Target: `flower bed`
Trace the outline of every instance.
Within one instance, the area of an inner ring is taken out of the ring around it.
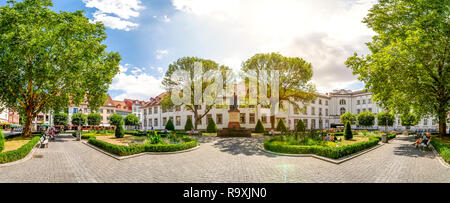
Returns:
[[[16,150],[4,152],[0,152],[0,164],[2,164],[15,161],[22,159],[28,155],[35,145],[39,142],[40,138],[41,137],[37,136],[33,138],[27,143],[18,149]]]
[[[137,145],[123,146],[117,145],[102,141],[96,139],[96,137],[89,137],[88,143],[98,147],[110,153],[120,156],[127,156],[141,153],[146,152],[172,152],[185,150],[193,148],[198,145],[197,140],[189,137],[182,137],[183,143],[167,144],[149,144]]]
[[[381,139],[381,136],[375,136],[371,137],[370,136],[368,141],[364,141],[353,144],[337,147],[333,147],[318,145],[299,145],[284,143],[277,141],[281,138],[277,137],[271,138],[264,141],[264,148],[267,150],[279,153],[294,154],[313,154],[334,159],[338,159],[347,156],[364,150],[372,147],[378,144]],[[391,139],[395,137],[395,133],[394,135],[387,136],[391,138]]]

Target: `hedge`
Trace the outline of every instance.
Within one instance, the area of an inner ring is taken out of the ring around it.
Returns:
[[[35,145],[39,142],[40,138],[41,137],[37,136],[33,138],[27,143],[18,149],[16,150],[4,152],[0,153],[0,164],[2,164],[15,161],[22,159],[26,156],[28,155]]]
[[[338,159],[372,147],[379,143],[380,139],[374,137],[370,137],[368,141],[353,144],[334,148],[316,145],[316,146],[293,145],[281,144],[273,143],[273,138],[268,139],[264,141],[264,148],[267,150],[280,153],[295,154],[313,154],[334,159]]]
[[[0,152],[2,152],[5,147],[5,137],[2,131],[0,129]]]
[[[432,138],[431,143],[434,147],[438,153],[439,153],[443,160],[450,164],[450,147],[439,141]]]
[[[120,156],[127,156],[141,153],[146,152],[171,152],[184,150],[196,147],[198,145],[197,140],[187,137],[182,138],[185,143],[169,144],[152,144],[136,145],[124,146],[116,145],[98,140],[94,137],[91,137],[87,142],[102,149],[110,153]]]

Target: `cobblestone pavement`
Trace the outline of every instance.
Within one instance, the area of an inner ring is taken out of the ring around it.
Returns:
[[[274,182],[418,182],[450,182],[450,170],[442,166],[434,156],[432,152],[419,151],[412,146],[413,137],[400,137],[388,144],[356,158],[338,165],[312,158],[275,156],[260,151],[257,146],[265,138],[226,138],[204,137],[199,140],[201,147],[197,150],[181,154],[161,155],[146,155],[135,158],[118,161],[83,144],[75,141],[71,136],[59,136],[56,141],[49,143],[49,148],[36,151],[34,158],[18,165],[0,168],[0,182],[50,182],[54,183],[67,182],[169,182],[198,182],[202,183],[239,182],[259,183]],[[36,155],[44,156],[38,159]]]

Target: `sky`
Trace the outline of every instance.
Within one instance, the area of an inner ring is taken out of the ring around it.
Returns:
[[[292,57],[300,57],[312,63],[314,74],[312,82],[316,85],[318,92],[324,93],[339,89],[359,90],[364,88],[364,84],[358,81],[350,69],[345,66],[346,59],[355,53],[364,54],[368,52],[365,43],[370,41],[374,34],[362,21],[377,0],[53,0],[55,11],[69,11],[84,10],[86,15],[93,22],[101,21],[106,25],[108,38],[104,42],[108,47],[108,51],[119,52],[122,57],[120,68],[121,72],[113,80],[109,92],[113,99],[121,100],[126,98],[146,101],[164,91],[160,83],[168,66],[179,58],[187,56],[193,56],[212,60],[238,71],[244,61],[256,54],[275,52]]]

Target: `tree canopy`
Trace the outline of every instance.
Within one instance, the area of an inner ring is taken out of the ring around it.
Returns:
[[[102,116],[100,114],[96,113],[91,113],[90,115],[89,113],[87,120],[88,118],[88,125],[93,126],[98,126],[100,125],[102,120]]]
[[[363,56],[354,55],[347,60],[346,65],[353,69],[353,73],[360,76],[358,77],[374,95],[374,100],[378,101],[382,106],[401,114],[408,112],[411,108],[421,117],[432,115],[439,117],[439,129],[442,137],[446,132],[446,118],[450,103],[450,69],[448,64],[449,52],[450,21],[449,20],[450,4],[448,0],[423,0],[419,1],[399,0],[380,0],[378,4],[374,5],[363,22],[376,33],[371,42],[367,43],[370,54]]]
[[[123,125],[123,119],[122,115],[116,113],[112,115],[109,118],[110,124],[115,126],[119,126]]]
[[[68,117],[69,119],[68,114],[64,113],[56,113],[53,115],[54,125],[59,125],[68,126]]]
[[[138,126],[140,123],[140,121],[138,117],[133,114],[128,114],[124,119],[124,121],[125,125],[130,126]]]
[[[418,124],[419,123],[419,119],[418,118],[415,114],[411,112],[406,112],[408,113],[403,113],[400,118],[401,120],[401,125],[406,127],[408,129],[411,127],[409,126],[414,126]]]
[[[351,126],[353,124],[355,124],[356,118],[355,114],[354,114],[350,112],[347,112],[343,114],[340,117],[340,119],[342,124],[347,124],[347,122],[350,122]]]
[[[385,127],[389,126],[393,126],[395,121],[395,115],[390,112],[383,111],[377,114],[377,122],[379,126],[385,126]]]
[[[72,121],[71,121],[73,125],[79,125],[77,126],[85,125],[87,121],[86,115],[85,115],[81,113],[76,113],[72,115]]]
[[[106,100],[106,93],[113,78],[118,72],[121,58],[118,53],[106,52],[106,46],[101,43],[106,39],[105,26],[101,23],[91,23],[82,11],[56,13],[49,8],[53,6],[51,0],[27,0],[19,1],[9,0],[5,6],[0,7],[0,87],[0,102],[8,107],[24,113],[26,117],[24,135],[31,136],[31,121],[41,112],[47,112],[52,109],[59,109],[67,107],[70,103],[77,104],[86,101],[92,110],[97,108]]]
[[[365,127],[371,127],[371,126],[375,125],[375,115],[371,112],[368,111],[364,111],[360,113],[357,116],[358,125]]]

